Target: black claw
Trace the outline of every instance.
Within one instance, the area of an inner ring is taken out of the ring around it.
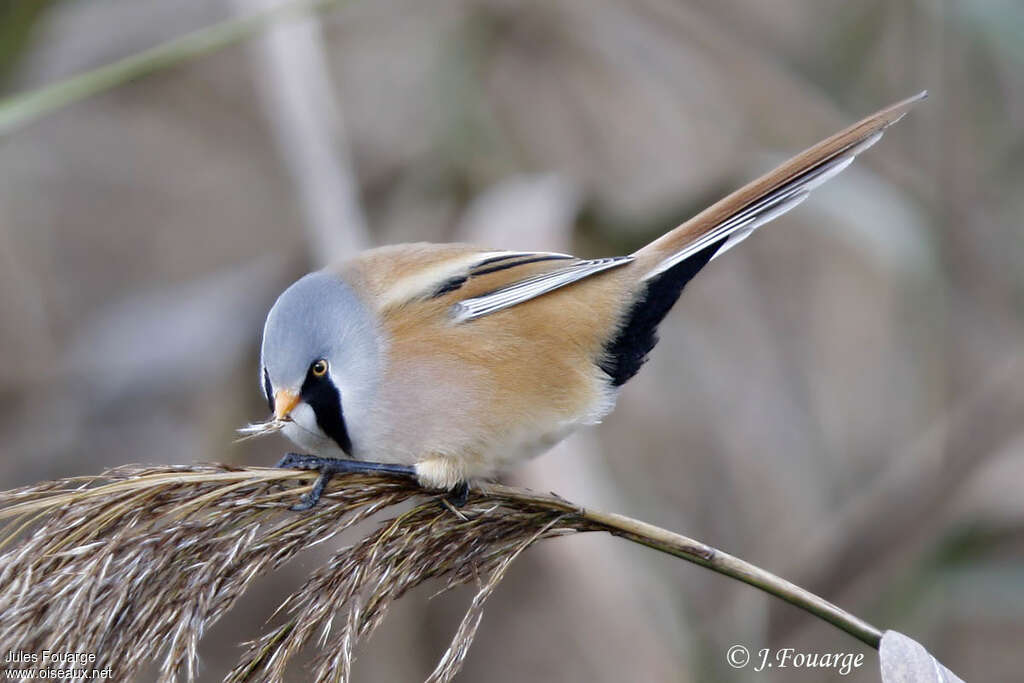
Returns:
[[[313,500],[309,494],[305,494],[300,497],[300,502],[289,507],[290,511],[300,512],[312,509],[318,501],[319,499]]]
[[[309,510],[319,502],[331,478],[336,474],[351,473],[385,473],[415,477],[415,469],[409,466],[324,457],[306,454],[288,453],[277,463],[277,467],[284,468],[315,471],[320,473],[311,491],[304,495],[299,503],[289,509],[296,511]]]
[[[324,466],[320,471],[320,475],[317,479],[311,491],[303,496],[300,503],[289,507],[293,511],[304,511],[313,508],[319,501],[322,496],[324,491],[332,476],[338,472],[335,468],[328,466]]]
[[[446,498],[447,502],[456,508],[461,508],[467,503],[469,495],[469,485],[467,481],[462,481],[453,488],[448,494]]]

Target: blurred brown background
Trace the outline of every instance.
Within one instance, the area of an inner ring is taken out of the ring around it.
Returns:
[[[848,171],[696,278],[662,328],[662,342],[607,420],[506,479],[635,516],[706,541],[807,587],[878,626],[911,634],[969,682],[1018,678],[1024,629],[1024,241],[1024,6],[1013,0],[718,0],[668,1],[357,0],[184,63],[174,64],[5,131],[0,149],[0,487],[86,472],[121,463],[215,461],[270,465],[287,447],[281,439],[233,444],[234,428],[265,413],[257,382],[257,349],[263,317],[279,290],[304,272],[361,246],[412,240],[471,240],[499,247],[556,248],[597,257],[628,252],[790,155],[883,105],[927,87],[932,95]],[[865,667],[844,680],[878,681],[877,656],[852,638],[745,585],[608,537],[551,541],[521,558],[492,601],[460,681],[767,681],[840,679],[819,671],[736,672],[724,661],[728,645],[867,653]],[[0,7],[0,91],[7,96],[51,84],[221,21],[235,21],[274,4],[273,0],[6,0]],[[409,595],[359,656],[359,681],[421,680],[444,650],[469,596]],[[323,557],[323,549],[269,579],[207,639],[203,680],[219,680],[286,591]]]

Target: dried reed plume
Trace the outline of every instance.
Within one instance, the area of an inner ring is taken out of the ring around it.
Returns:
[[[55,650],[97,653],[99,668],[114,666],[117,680],[131,680],[147,662],[159,661],[160,680],[195,679],[199,643],[206,629],[234,605],[254,579],[281,566],[301,550],[324,541],[381,510],[414,498],[414,507],[387,520],[355,545],[339,550],[279,607],[286,621],[251,644],[227,681],[280,680],[293,657],[315,638],[319,653],[312,664],[314,681],[349,680],[355,645],[379,625],[393,601],[428,579],[440,578],[446,587],[476,582],[480,587],[448,649],[427,681],[449,681],[460,668],[482,617],[482,606],[516,556],[539,539],[587,531],[604,531],[699,564],[761,588],[822,617],[877,649],[880,631],[815,596],[756,567],[703,544],[629,518],[583,509],[559,498],[500,486],[474,491],[458,515],[401,477],[350,475],[335,480],[317,507],[304,513],[287,510],[308,488],[316,473],[213,465],[170,467],[124,466],[98,476],[66,479],[0,493],[0,594],[0,643],[26,651]]]
[[[249,424],[236,430],[240,436],[235,443],[263,436],[269,435],[279,431],[287,424],[285,420],[273,418],[263,422]]]

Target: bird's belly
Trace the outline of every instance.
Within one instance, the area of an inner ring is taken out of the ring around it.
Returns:
[[[358,459],[391,462],[411,465],[439,456],[454,463],[466,479],[490,477],[512,466],[543,454],[581,427],[598,423],[613,408],[617,391],[603,381],[593,399],[580,405],[568,415],[549,406],[535,405],[533,410],[515,414],[456,413],[440,410],[415,414],[406,413],[404,419],[389,422],[393,426],[378,437],[369,452],[359,451],[354,454]]]
[[[520,317],[496,315],[465,325],[453,325],[446,320],[418,331],[416,338],[407,333],[393,336],[381,389],[372,411],[370,437],[364,441],[371,452],[355,454],[361,459],[386,458],[394,463],[417,464],[429,459],[443,459],[463,471],[468,478],[491,475],[509,466],[545,452],[581,426],[598,422],[612,409],[617,391],[594,359],[600,357],[602,340],[587,325],[582,332],[565,321],[565,306],[542,298],[530,304],[535,320],[526,322]]]
[[[471,474],[471,476],[488,476],[496,470],[535,458],[549,450],[587,423],[582,421],[565,423],[544,432],[502,445],[496,445],[488,457],[484,457],[480,473]]]

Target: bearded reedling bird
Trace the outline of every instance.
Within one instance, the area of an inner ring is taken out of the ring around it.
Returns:
[[[268,312],[262,341],[261,382],[274,419],[240,431],[256,435],[280,430],[309,454],[288,454],[278,466],[319,471],[318,481],[296,509],[315,506],[331,476],[347,472],[387,472],[414,476],[424,488],[453,492],[453,499],[465,501],[469,482],[546,451],[580,426],[596,423],[613,408],[619,388],[636,374],[657,341],[656,328],[676,301],[685,285],[709,262],[748,237],[754,229],[797,206],[815,188],[845,168],[927,94],[923,92],[882,110],[808,149],[629,256],[585,260],[559,253],[498,251],[460,244],[403,244],[369,250],[340,265],[306,275],[288,288]]]

